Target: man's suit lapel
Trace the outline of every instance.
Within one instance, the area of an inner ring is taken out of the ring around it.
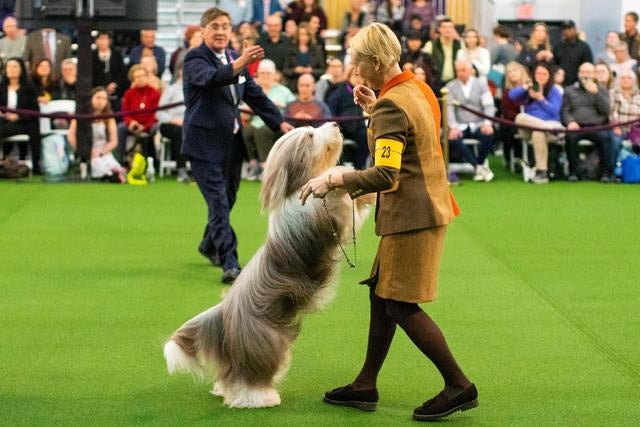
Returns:
[[[209,55],[213,62],[216,68],[217,69],[225,65],[220,61],[220,60],[216,54],[203,43],[201,46],[201,48],[205,49],[208,55]],[[225,86],[224,89],[224,95],[227,99],[230,104],[233,105],[233,97],[230,90],[229,86]]]

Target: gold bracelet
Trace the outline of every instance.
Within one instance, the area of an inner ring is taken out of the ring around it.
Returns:
[[[332,184],[331,183],[331,174],[328,174],[325,180],[325,183],[327,187],[328,191],[332,191],[334,188]]]

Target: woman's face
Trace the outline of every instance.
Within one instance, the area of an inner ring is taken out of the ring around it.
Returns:
[[[608,84],[610,77],[610,72],[609,68],[605,65],[601,64],[597,64],[595,68],[596,77],[597,79],[601,84],[608,85]]]
[[[132,86],[134,87],[141,88],[147,85],[148,81],[147,73],[145,70],[141,69],[132,74]]]
[[[620,41],[618,33],[614,32],[609,32],[607,35],[607,37],[606,42],[607,46],[615,46]]]
[[[507,73],[507,79],[513,84],[518,84],[522,82],[522,72],[520,68],[515,66],[512,66],[507,68],[506,75]]]
[[[616,47],[614,50],[614,55],[616,62],[621,63],[625,62],[628,58],[628,56],[627,49],[623,47]]]
[[[561,85],[564,83],[565,77],[565,73],[563,69],[561,68],[560,68],[555,72],[554,77],[554,83],[560,85]]]
[[[8,61],[5,67],[5,72],[7,79],[19,79],[21,75],[22,71],[20,65],[17,61],[9,60],[11,61]]]
[[[536,25],[538,26],[535,26],[532,33],[532,37],[534,41],[540,44],[542,44],[546,42],[547,38],[547,30],[545,26],[541,25]]]
[[[426,82],[426,73],[424,69],[420,67],[416,67],[413,69],[413,73],[417,80],[419,80],[423,82]]]
[[[298,40],[299,44],[304,45],[308,45],[310,41],[310,36],[308,32],[305,28],[299,28],[298,31]]]
[[[109,36],[105,34],[100,34],[96,39],[96,45],[99,50],[105,50],[109,49],[109,48],[111,41]]]
[[[100,90],[93,95],[91,99],[92,107],[95,111],[102,111],[106,108],[108,101],[108,96],[106,91],[104,91]]]
[[[36,70],[36,74],[41,77],[48,76],[51,74],[51,66],[48,61],[42,61],[37,65]]]
[[[465,44],[466,45],[468,49],[472,49],[478,46],[479,44],[478,34],[474,31],[467,31],[465,34],[464,38]]]
[[[362,79],[365,85],[372,89],[376,90],[382,88],[382,75],[384,74],[378,65],[378,70],[374,64],[365,60],[356,53],[352,55],[352,60],[354,68],[354,74]]]
[[[536,67],[534,74],[535,81],[541,86],[547,85],[550,79],[550,74],[548,70],[546,68],[542,67]]]
[[[624,74],[620,75],[619,80],[620,88],[624,90],[630,90],[633,88],[634,84],[635,76],[631,73],[622,73]]]

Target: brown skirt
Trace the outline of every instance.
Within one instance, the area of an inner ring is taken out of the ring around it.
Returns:
[[[361,283],[375,286],[375,294],[382,298],[411,303],[422,303],[432,301],[437,298],[438,285],[437,281],[441,256],[443,249],[447,225],[384,236],[381,239],[371,273],[371,277]]]

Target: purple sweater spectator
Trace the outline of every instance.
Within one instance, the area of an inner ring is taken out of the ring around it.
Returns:
[[[538,101],[529,98],[528,91],[521,86],[519,86],[510,90],[508,96],[513,101],[525,101],[525,113],[540,119],[545,120],[561,121],[560,114],[562,106],[563,97],[559,90],[553,86],[550,90],[545,99]]]

